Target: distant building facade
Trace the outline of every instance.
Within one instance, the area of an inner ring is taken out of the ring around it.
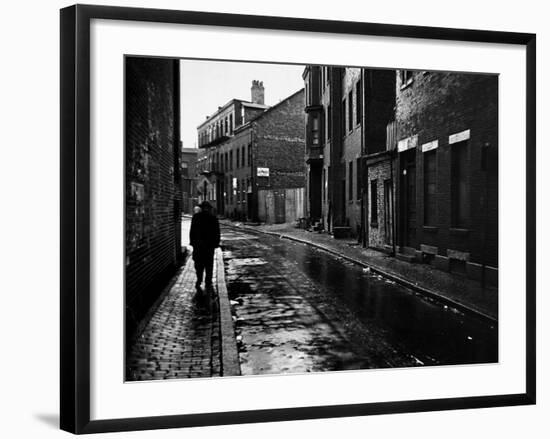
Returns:
[[[187,214],[193,214],[193,207],[199,203],[197,193],[197,163],[199,150],[196,148],[182,148],[180,149],[181,159],[180,157],[181,169],[182,205],[182,213]]]
[[[498,266],[498,80],[496,76],[399,70],[362,69],[323,66],[307,66],[304,72],[306,95],[305,117],[306,123],[306,213],[310,223],[337,236],[354,236],[364,245],[384,251],[406,260],[433,264],[440,269],[461,272],[475,279],[485,276],[495,280]]]
[[[174,272],[181,254],[181,222],[180,215],[182,199],[181,193],[179,151],[180,127],[179,60],[126,57],[125,80],[126,87],[125,100],[125,132],[126,136],[125,153],[126,158],[125,177],[125,231],[126,235],[125,256],[125,294],[127,333],[129,336],[143,314],[159,295],[166,281]]]
[[[218,214],[235,219],[271,222],[287,222],[303,217],[305,176],[303,159],[305,146],[303,110],[304,106],[304,91],[300,90],[272,107],[264,106],[264,89],[262,81],[253,81],[251,89],[251,102],[234,99],[219,109],[198,127],[199,147],[204,151],[200,158],[201,177],[198,184],[201,197],[210,201],[216,208]]]

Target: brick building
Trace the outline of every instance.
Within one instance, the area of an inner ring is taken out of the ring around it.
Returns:
[[[207,152],[201,154],[200,165],[203,177],[199,182],[199,190],[203,199],[207,199],[215,205],[218,213],[233,218],[270,222],[287,222],[303,217],[304,164],[304,122],[303,118],[304,96],[302,89],[271,107],[264,105],[264,89],[262,81],[253,81],[251,89],[251,103],[234,99],[219,109],[198,127],[199,147]]]
[[[408,261],[430,263],[441,269],[460,272],[478,280],[482,275],[491,280],[496,280],[498,233],[498,137],[498,79],[493,75],[422,72],[316,66],[307,66],[303,74],[306,91],[306,215],[317,229],[323,229],[336,236],[353,236],[367,246],[388,252]]]
[[[303,75],[306,86],[306,136],[307,191],[307,214],[311,222],[337,236],[354,236],[366,243],[383,242],[386,232],[383,221],[379,223],[375,208],[370,216],[368,203],[378,201],[383,206],[385,202],[383,195],[378,200],[369,198],[368,182],[369,172],[384,181],[390,179],[390,154],[386,153],[386,128],[393,118],[395,99],[395,71],[321,66],[307,66]]]
[[[125,283],[125,292],[127,335],[131,335],[133,329],[144,313],[159,295],[165,283],[174,272],[181,254],[181,231],[180,218],[181,198],[179,144],[180,134],[179,119],[179,60],[127,57],[125,72],[126,99],[125,130],[126,137],[125,154],[125,216],[126,220]]]
[[[429,262],[442,269],[462,272],[475,279],[485,276],[496,283],[498,262],[498,79],[497,75],[426,72],[401,70],[397,76],[396,117],[398,143],[397,163],[400,179],[397,189],[398,208],[396,222],[400,250],[411,257]]]

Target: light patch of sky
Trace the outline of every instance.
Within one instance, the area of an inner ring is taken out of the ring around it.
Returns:
[[[181,100],[181,138],[183,147],[191,148],[197,146],[197,127],[210,115],[233,98],[251,101],[251,86],[253,80],[263,81],[265,92],[265,104],[270,106],[274,105],[304,87],[302,76],[305,66],[301,65],[273,64],[200,60],[180,60]]]

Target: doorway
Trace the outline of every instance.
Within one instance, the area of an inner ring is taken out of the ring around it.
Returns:
[[[401,192],[401,214],[402,220],[401,222],[403,235],[402,244],[408,247],[415,247],[417,239],[417,223],[416,188],[416,149],[413,148],[405,152],[401,153],[401,175],[402,179]]]

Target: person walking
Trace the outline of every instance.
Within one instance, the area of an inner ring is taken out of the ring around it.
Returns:
[[[209,202],[205,201],[199,205],[201,210],[193,215],[190,230],[190,244],[193,248],[193,257],[197,279],[195,286],[198,293],[202,293],[201,286],[203,279],[203,274],[205,274],[205,285],[207,290],[212,288],[213,265],[214,259],[214,252],[220,243],[220,229],[218,219],[212,214],[212,207]]]

